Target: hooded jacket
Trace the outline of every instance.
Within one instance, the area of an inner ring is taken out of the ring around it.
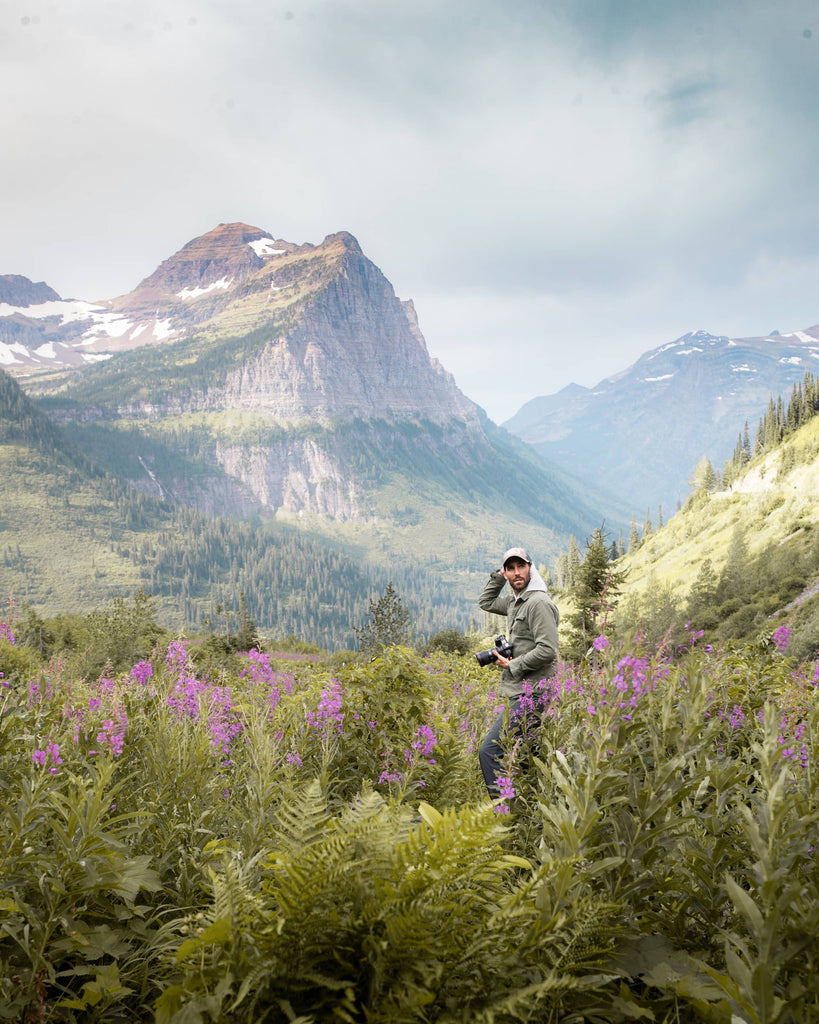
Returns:
[[[501,681],[501,694],[506,697],[520,696],[525,682],[535,683],[555,673],[559,647],[558,636],[559,612],[549,595],[547,587],[535,566],[530,565],[530,582],[518,596],[512,591],[500,594],[507,582],[501,571],[492,572],[479,598],[479,606],[483,611],[507,616],[507,636],[513,647],[513,656],[509,668],[503,670]]]

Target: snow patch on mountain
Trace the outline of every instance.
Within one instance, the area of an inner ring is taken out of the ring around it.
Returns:
[[[183,288],[182,290],[176,293],[177,297],[185,300],[197,298],[201,296],[217,289],[226,290],[232,285],[233,279],[224,277],[219,280],[212,283],[204,287]]]
[[[30,360],[30,353],[28,349],[20,343],[16,342],[11,344],[0,343],[0,364],[7,365],[18,364],[26,362]],[[22,359],[17,358],[18,354],[26,357]]]
[[[118,313],[103,313],[94,315],[95,324],[82,334],[84,339],[92,339],[102,335],[114,338],[122,337],[134,326],[133,322]]]
[[[157,319],[154,324],[152,335],[156,340],[164,340],[172,336],[176,332],[171,326],[171,318],[161,320]]]
[[[28,306],[12,306],[6,303],[0,303],[0,317],[7,317],[20,314],[32,319],[42,319],[52,317],[60,317],[63,324],[94,318],[103,307],[98,305],[79,300],[56,300]]]
[[[287,250],[275,248],[275,241],[271,238],[267,237],[248,242],[248,246],[260,257],[280,255],[286,254]]]

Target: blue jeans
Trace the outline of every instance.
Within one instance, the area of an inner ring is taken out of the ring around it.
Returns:
[[[523,756],[516,762],[522,766],[526,763],[528,752],[536,746],[537,732],[541,716],[531,711],[527,712],[520,709],[520,697],[508,698],[507,706],[499,715],[484,739],[479,750],[479,762],[490,798],[495,800],[500,795],[496,779],[504,774],[503,756],[513,745],[516,738],[526,736],[526,747]]]

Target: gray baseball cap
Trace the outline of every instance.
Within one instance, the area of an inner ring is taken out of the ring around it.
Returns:
[[[502,563],[504,567],[510,558],[518,558],[531,565],[532,561],[527,551],[521,547],[512,547],[505,552]]]

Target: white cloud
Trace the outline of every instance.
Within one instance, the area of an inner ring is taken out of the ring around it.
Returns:
[[[494,418],[508,419],[527,398],[576,380],[589,386],[634,361],[641,352],[698,327],[733,336],[802,329],[819,321],[815,295],[819,209],[814,198],[819,139],[814,129],[815,96],[819,85],[819,11],[812,0],[693,0],[685,5],[644,0],[525,0],[504,6],[488,0],[349,0],[172,0],[74,0],[33,12],[14,0],[0,13],[0,85],[3,89],[4,179],[0,271],[44,280],[64,295],[93,300],[127,292],[183,243],[224,221],[241,220],[298,243],[349,229],[404,297],[414,298],[430,349]],[[499,349],[523,371],[525,382],[492,381]]]

